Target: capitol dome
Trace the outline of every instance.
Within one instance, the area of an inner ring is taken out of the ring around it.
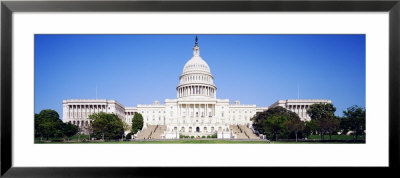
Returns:
[[[180,83],[177,88],[177,96],[178,98],[198,96],[211,97],[215,98],[216,96],[215,94],[216,88],[213,82],[214,79],[211,73],[210,69],[208,65],[200,56],[200,49],[198,45],[198,39],[196,35],[196,40],[195,45],[193,49],[193,55],[191,59],[184,65],[183,71],[180,77]]]
[[[185,74],[195,72],[202,72],[206,73],[211,74],[210,69],[207,63],[198,55],[195,55],[194,53],[194,55],[185,65],[183,69],[183,70],[182,74]]]

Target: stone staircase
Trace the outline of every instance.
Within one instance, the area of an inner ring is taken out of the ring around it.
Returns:
[[[259,137],[255,134],[254,134],[252,130],[244,125],[239,125],[240,129],[246,134],[244,135],[247,135],[249,139],[259,139]]]
[[[137,139],[162,139],[162,135],[163,135],[166,129],[166,126],[164,125],[148,125],[147,128],[141,131],[136,138]]]
[[[252,130],[244,125],[230,125],[230,127],[233,132],[237,137],[236,139],[259,139],[259,137],[252,132]]]
[[[230,127],[234,134],[237,136],[236,139],[249,139],[245,134],[240,128],[238,125],[230,125]]]
[[[148,125],[146,129],[142,130],[137,136],[136,139],[149,139],[151,138],[151,134],[153,133],[156,128],[156,125]]]
[[[155,130],[151,136],[151,139],[162,139],[162,136],[166,130],[167,127],[164,125],[157,125],[155,129]]]

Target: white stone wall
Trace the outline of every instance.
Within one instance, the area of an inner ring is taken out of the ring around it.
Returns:
[[[147,128],[147,125],[165,125],[167,122],[167,113],[166,106],[164,105],[162,105],[157,102],[154,103],[150,105],[138,105],[137,107],[137,111],[141,114],[142,114],[144,122],[144,128]]]

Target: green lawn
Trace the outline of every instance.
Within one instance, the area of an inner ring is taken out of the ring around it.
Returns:
[[[78,135],[74,135],[69,142],[63,142],[63,138],[52,138],[53,142],[47,142],[44,137],[44,142],[40,142],[40,138],[35,138],[35,143],[42,144],[42,143],[47,144],[267,144],[266,140],[230,140],[208,139],[192,139],[170,140],[144,140],[126,141],[120,142],[122,141],[106,141],[104,142],[100,141],[82,142],[83,138],[84,139],[88,140],[88,135],[81,135],[80,142],[78,142]],[[275,141],[269,143],[271,144],[324,144],[330,142],[312,142],[313,139],[318,140],[320,139],[320,135],[312,135],[308,138],[310,142],[305,142],[283,141]],[[332,140],[353,140],[353,136],[349,135],[332,135]],[[359,136],[358,140],[365,140],[365,135]],[[329,135],[325,135],[325,140],[329,140]],[[331,142],[331,144],[340,144],[340,142]]]
[[[353,140],[353,135],[332,135],[332,140]],[[317,140],[321,139],[321,136],[319,135],[312,135],[307,138],[309,139],[317,139]],[[363,136],[358,136],[358,140],[365,140],[365,135],[361,135]],[[329,140],[329,135],[324,135],[324,139],[327,140]]]
[[[70,138],[71,143],[72,142],[77,142],[78,140],[78,134],[75,135]],[[89,136],[87,135],[81,135],[80,138],[81,142],[84,139],[88,140]],[[65,140],[62,138],[49,138],[49,140],[61,141]],[[40,137],[36,137],[35,139],[35,143],[38,142],[40,142]],[[43,141],[46,141],[46,137],[45,138],[44,136]]]

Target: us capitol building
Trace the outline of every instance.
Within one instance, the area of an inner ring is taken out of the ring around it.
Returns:
[[[200,49],[198,44],[197,36],[193,52],[193,56],[184,66],[182,73],[179,78],[179,84],[176,88],[177,94],[177,99],[166,99],[163,105],[158,100],[149,105],[142,105],[140,104],[135,107],[125,107],[115,100],[97,99],[75,99],[63,100],[63,121],[72,123],[85,130],[90,124],[88,116],[94,113],[102,112],[115,114],[122,120],[130,125],[133,117],[136,112],[142,114],[144,121],[143,129],[136,135],[136,139],[178,139],[180,135],[200,137],[217,134],[217,138],[224,139],[259,139],[254,133],[251,119],[256,113],[265,111],[272,107],[281,106],[298,114],[302,120],[311,120],[306,111],[311,104],[318,103],[331,103],[330,100],[299,99],[293,100],[279,100],[268,107],[258,107],[255,105],[244,105],[237,101],[230,103],[229,99],[217,99],[216,95],[217,91],[217,87],[214,83],[214,78],[207,63],[200,56]]]

